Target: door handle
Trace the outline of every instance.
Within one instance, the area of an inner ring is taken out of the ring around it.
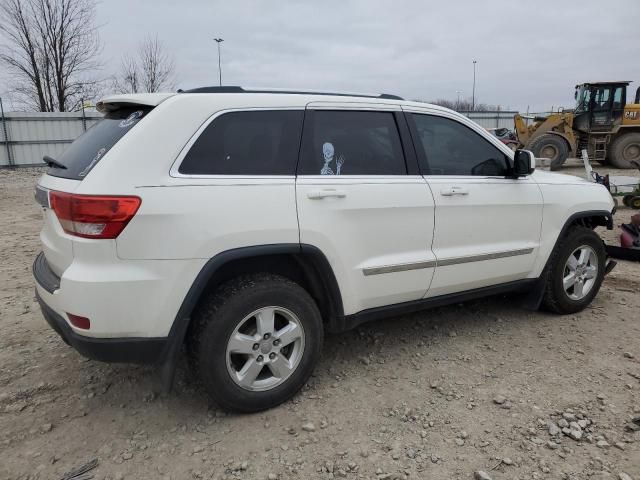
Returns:
[[[470,194],[469,193],[468,189],[456,186],[451,186],[453,187],[446,188],[441,190],[440,192],[442,196],[466,195]]]
[[[321,199],[330,197],[341,198],[347,197],[345,191],[329,189],[325,189],[323,190],[312,190],[307,193],[307,197],[310,199]]]

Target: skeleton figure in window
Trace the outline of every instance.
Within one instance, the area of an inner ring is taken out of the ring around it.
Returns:
[[[334,160],[335,154],[335,149],[332,143],[328,142],[325,142],[322,147],[323,153],[324,164],[321,170],[321,175],[334,175],[334,171],[332,169],[329,164]],[[344,157],[340,154],[336,160],[336,170],[335,174],[340,175],[341,173],[341,169],[344,163]]]
[[[328,142],[325,142],[322,147],[324,162],[324,164],[321,170],[321,175],[333,175],[334,173],[329,165],[333,160],[335,152],[333,144]]]

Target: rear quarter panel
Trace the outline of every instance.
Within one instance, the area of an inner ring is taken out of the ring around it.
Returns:
[[[142,260],[208,259],[225,250],[246,246],[279,243],[299,243],[299,238],[295,197],[295,177],[240,176],[178,177],[171,175],[171,167],[187,150],[192,138],[209,118],[221,111],[262,108],[304,108],[302,101],[286,96],[262,96],[231,94],[184,94],[171,97],[160,104],[106,154],[79,186],[77,193],[137,195],[142,199],[141,207],[116,241],[118,258]]]
[[[198,179],[177,178],[167,179],[162,186],[137,188],[137,192],[144,200],[134,219],[117,239],[118,257],[130,259],[185,259],[196,258],[207,259],[229,249],[258,245],[299,242],[298,224],[295,199],[295,176],[274,178],[232,178]]]

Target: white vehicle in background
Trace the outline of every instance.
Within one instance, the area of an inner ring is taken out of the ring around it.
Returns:
[[[65,341],[88,357],[105,361],[155,363],[161,367],[165,382],[170,385],[176,360],[184,344],[210,395],[225,408],[248,412],[273,407],[294,395],[308,379],[321,353],[324,331],[344,331],[366,321],[503,292],[523,291],[530,307],[542,306],[560,314],[578,312],[593,300],[609,268],[603,244],[593,229],[598,226],[612,227],[613,202],[605,187],[574,177],[535,170],[531,152],[511,150],[477,124],[448,109],[384,95],[376,96],[274,91],[250,91],[237,87],[212,87],[176,93],[112,96],[97,105],[106,118],[76,140],[59,159],[46,158],[51,166],[38,183],[35,196],[43,208],[42,251],[34,263],[37,295],[46,319]]]

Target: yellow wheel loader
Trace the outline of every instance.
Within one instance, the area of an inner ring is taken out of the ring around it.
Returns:
[[[603,163],[608,163],[618,168],[634,168],[633,161],[640,162],[640,86],[636,92],[634,103],[626,104],[627,86],[632,82],[626,81],[616,82],[596,82],[577,85],[575,92],[576,106],[574,110],[554,113],[546,117],[534,117],[532,125],[527,125],[524,118],[518,114],[513,118],[520,148],[531,150],[537,157],[550,159],[552,170],[559,169],[568,157],[581,157],[582,149],[587,149],[589,158]]]

